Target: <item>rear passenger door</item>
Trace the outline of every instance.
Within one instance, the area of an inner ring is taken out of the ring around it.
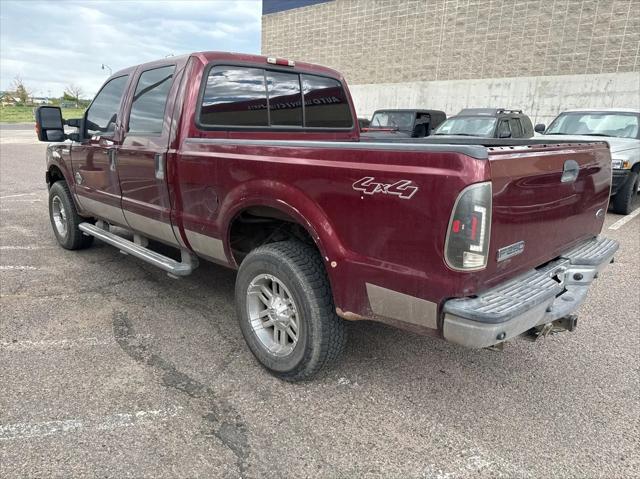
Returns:
[[[133,94],[128,101],[128,117],[124,127],[124,138],[118,154],[118,168],[124,216],[131,229],[146,236],[174,246],[179,244],[171,223],[171,204],[168,190],[166,160],[169,138],[171,113],[167,107],[170,99],[174,97],[177,86],[174,80],[176,64],[159,66],[136,72],[132,88]]]

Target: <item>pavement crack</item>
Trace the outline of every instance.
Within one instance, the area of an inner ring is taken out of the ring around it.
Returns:
[[[159,355],[154,349],[152,344],[144,337],[136,334],[135,329],[126,311],[114,310],[112,320],[114,338],[122,350],[135,361],[152,368],[160,375],[162,383],[165,387],[174,389],[188,396],[199,408],[203,410],[202,417],[206,425],[205,436],[216,438],[235,455],[237,468],[241,477],[246,477],[250,450],[248,442],[248,429],[241,415],[230,402],[222,398],[212,389],[183,372],[179,371],[173,363]]]

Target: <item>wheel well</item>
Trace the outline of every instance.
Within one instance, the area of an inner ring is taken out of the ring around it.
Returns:
[[[51,166],[48,171],[46,177],[47,175],[47,182],[49,186],[49,187],[58,181],[63,181],[65,180],[64,176],[61,171],[57,166]]]
[[[264,244],[295,239],[317,248],[316,244],[306,229],[290,216],[275,208],[260,206],[247,208],[237,215],[231,223],[229,237],[231,251],[235,261],[239,265],[250,251]]]

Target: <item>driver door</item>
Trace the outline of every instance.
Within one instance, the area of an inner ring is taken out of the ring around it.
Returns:
[[[129,74],[110,79],[98,93],[85,114],[84,129],[84,138],[82,142],[72,144],[71,149],[72,168],[74,173],[75,191],[78,202],[84,211],[114,224],[122,226],[127,225],[121,206],[121,193],[116,163],[118,148],[121,142],[120,119],[120,109],[129,81]]]

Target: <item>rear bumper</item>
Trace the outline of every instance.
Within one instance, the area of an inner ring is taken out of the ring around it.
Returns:
[[[624,184],[631,170],[621,169],[612,169],[612,177],[611,196],[615,195]]]
[[[473,298],[451,299],[444,304],[443,336],[446,340],[472,348],[480,348],[492,346],[517,336],[536,326],[552,322],[571,314],[584,301],[589,287],[599,271],[610,263],[619,246],[616,241],[604,238],[593,238],[568,251],[557,259],[546,265],[493,288]]]

